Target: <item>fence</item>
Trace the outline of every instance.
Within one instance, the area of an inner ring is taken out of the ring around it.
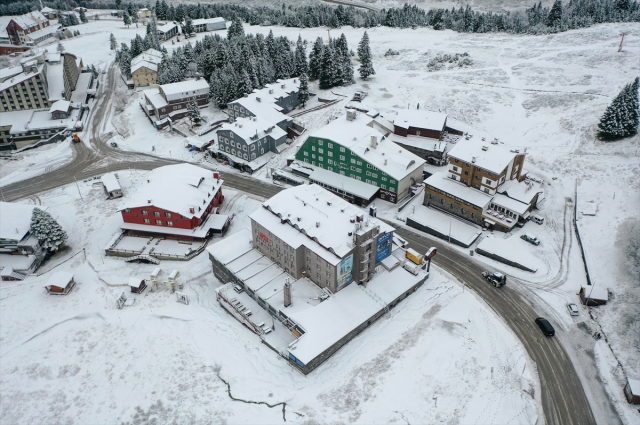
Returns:
[[[578,242],[580,248],[586,275],[586,278],[588,285],[592,285],[592,283],[588,267],[587,256],[583,244],[582,239],[580,235],[578,223],[578,213],[577,209],[578,203],[578,183],[576,179],[575,186],[575,193],[574,200],[575,198],[574,207],[574,217],[573,222]]]

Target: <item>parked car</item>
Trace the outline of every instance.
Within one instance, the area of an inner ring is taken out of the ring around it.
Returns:
[[[111,142],[110,145],[112,147],[117,148],[118,146],[116,142]]]
[[[233,286],[234,291],[238,293],[241,293],[245,290],[239,285],[236,284],[234,285]]]
[[[576,304],[572,303],[566,304],[571,316],[577,316],[579,315],[579,311]]]
[[[532,221],[537,224],[541,225],[544,224],[544,217],[536,216],[538,215],[535,215],[531,216],[531,221]]]
[[[535,322],[539,327],[545,336],[553,336],[555,335],[555,331],[553,327],[549,322],[549,321],[544,318],[539,317],[535,319]]]
[[[521,235],[521,239],[522,239],[537,246],[541,243],[540,242],[537,237],[534,236],[530,234],[525,234]]]

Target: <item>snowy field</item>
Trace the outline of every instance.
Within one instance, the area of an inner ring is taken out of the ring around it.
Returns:
[[[11,156],[11,160],[0,159],[0,186],[3,186],[39,175],[61,167],[72,160],[73,154],[71,147],[71,141],[68,139],[61,142],[43,146],[35,149],[25,151]]]
[[[130,276],[148,276],[156,266],[124,263],[122,259],[104,256],[101,250],[117,232],[121,218],[116,210],[124,200],[105,201],[101,186],[83,181],[79,186],[85,202],[81,201],[75,184],[40,195],[40,200],[69,233],[68,249],[41,268],[42,275],[19,282],[3,282],[0,286],[0,379],[0,416],[10,424],[51,423],[81,424],[96,423],[150,424],[267,423],[286,423],[507,423],[534,424],[541,414],[536,408],[540,392],[534,369],[521,344],[482,302],[445,275],[434,272],[426,284],[391,312],[391,318],[381,319],[305,378],[219,306],[213,290],[221,284],[214,278],[206,252],[189,262],[161,262],[160,283],[174,267],[191,302],[188,306],[175,302],[175,296],[166,289],[134,296],[136,304],[118,311],[114,300],[123,292],[131,296],[126,283]],[[223,211],[237,213],[228,235],[249,226],[248,214],[260,206],[260,200],[226,189]],[[52,297],[43,289],[51,269],[72,271],[78,284],[68,296]],[[119,172],[120,181],[126,196],[145,180],[146,172]],[[240,400],[262,402],[249,405]]]

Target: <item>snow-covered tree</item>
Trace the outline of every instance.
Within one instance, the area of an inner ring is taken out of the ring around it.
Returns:
[[[335,57],[335,53],[333,47],[331,43],[328,43],[323,49],[319,87],[322,89],[327,89],[335,86],[339,78]]]
[[[245,35],[243,26],[241,21],[240,18],[236,18],[232,23],[228,29],[227,34],[227,39],[231,39],[235,37],[242,37]]]
[[[60,249],[68,239],[68,235],[57,222],[49,213],[38,208],[34,208],[32,215],[30,229],[32,234],[39,240],[41,247],[51,252],[54,252]]]
[[[321,37],[318,37],[315,42],[311,51],[309,59],[309,75],[310,79],[315,80],[320,78],[323,47],[323,42]]]
[[[563,11],[562,4],[561,0],[555,0],[555,1],[547,17],[546,24],[548,27],[552,27],[557,26],[561,22],[562,18]]]
[[[336,55],[336,60],[338,64],[338,68],[342,84],[348,84],[354,82],[354,72],[347,41],[346,37],[344,33],[337,39],[335,47]]]
[[[79,13],[80,17],[80,21],[83,23],[88,23],[88,20],[85,13],[84,9],[81,8]]]
[[[63,45],[59,42],[57,46],[57,51],[59,52],[63,52],[65,49]]]
[[[308,65],[306,55],[306,48],[304,43],[302,40],[301,36],[299,36],[296,44],[295,55],[295,71],[293,76],[300,76],[308,72]]]
[[[195,29],[193,25],[193,22],[191,18],[187,18],[185,22],[185,24],[182,29],[183,35],[188,36],[194,33],[195,33]]]
[[[138,16],[136,11],[132,11],[134,12],[130,15],[131,23],[132,23],[136,25],[136,27],[138,27],[137,22],[138,24]]]
[[[369,46],[369,38],[366,30],[359,44],[358,49],[358,55],[360,59],[361,63],[359,69],[360,77],[366,80],[370,75],[374,75],[375,73],[372,62],[371,53]]]
[[[600,120],[598,127],[600,131],[600,136],[604,139],[608,139],[612,140],[636,135],[640,119],[638,92],[639,78],[636,78],[633,83],[626,85],[607,108]]]
[[[131,57],[129,48],[126,44],[122,42],[121,49],[118,53],[118,64],[120,68],[122,74],[127,78],[131,75]]]
[[[307,75],[303,72],[300,76],[300,84],[297,96],[299,102],[301,102],[303,106],[304,107],[309,98],[309,94],[308,79]]]
[[[115,37],[112,32],[110,35],[110,49],[114,51],[117,49],[117,42]]]
[[[123,21],[125,26],[127,26],[127,29],[131,24],[131,19],[127,11],[124,11],[123,14]]]
[[[190,121],[192,125],[199,124],[202,119],[200,112],[200,110],[196,104],[196,103],[192,101],[187,105],[188,115]]]

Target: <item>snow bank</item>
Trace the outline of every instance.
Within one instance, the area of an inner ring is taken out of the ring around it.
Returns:
[[[479,243],[476,249],[478,253],[517,268],[532,272],[536,272],[542,265],[540,260],[533,255],[530,248],[525,244],[529,243],[514,236],[507,239],[502,239],[491,236],[487,236]]]

